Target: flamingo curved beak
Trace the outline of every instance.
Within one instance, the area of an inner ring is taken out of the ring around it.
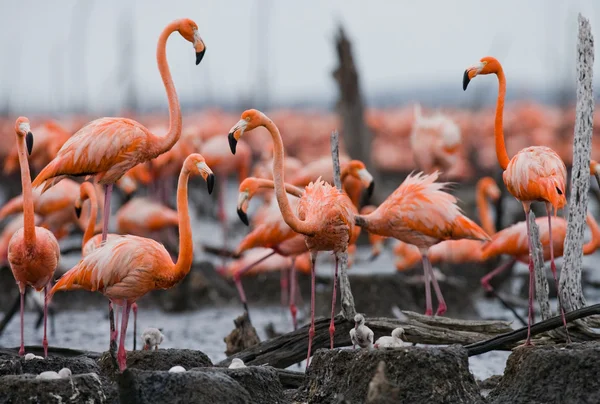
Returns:
[[[205,180],[206,181],[209,194],[211,194],[213,190],[215,181],[215,177],[212,171],[209,167],[204,161],[201,161],[196,163],[197,168]]]
[[[468,75],[468,70],[465,70],[463,76],[463,91],[467,91],[466,90],[470,81],[469,74]]]
[[[193,42],[194,48],[196,52],[196,65],[198,65],[202,60],[206,51],[206,47],[197,30],[194,30]]]
[[[466,90],[469,83],[473,78],[481,72],[486,63],[482,62],[479,62],[474,65],[466,69],[463,75],[463,88],[464,92]]]
[[[242,119],[232,127],[228,135],[229,145],[231,151],[235,156],[237,143],[239,139],[243,134],[244,130],[245,130],[248,123],[245,119]]]
[[[31,155],[33,147],[33,135],[31,131],[28,131],[26,135],[26,146],[27,144],[28,155]]]
[[[249,226],[249,222],[248,217],[246,212],[247,206],[247,201],[249,197],[249,192],[245,191],[240,193],[238,197],[237,212],[237,213],[241,221],[247,226]]]
[[[196,65],[199,65],[203,58],[206,50],[206,48],[199,52],[196,52]]]
[[[80,206],[75,206],[75,213],[77,218],[79,219],[81,215],[82,209]]]
[[[209,194],[212,194],[213,188],[214,190],[215,177],[213,173],[212,173],[210,174],[209,174],[206,181],[207,183],[207,187]]]
[[[361,180],[366,187],[367,189],[367,198],[371,198],[374,188],[374,180],[372,176],[367,169],[362,169],[358,170],[358,175]]]

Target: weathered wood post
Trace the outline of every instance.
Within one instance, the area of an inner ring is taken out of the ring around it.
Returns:
[[[535,296],[541,310],[542,320],[546,320],[552,316],[552,312],[549,300],[549,287],[545,271],[543,252],[543,248],[540,240],[539,229],[535,221],[535,215],[532,210],[529,215],[529,224],[531,233],[532,256],[529,258],[533,260],[535,275]]]
[[[577,51],[577,94],[576,117],[574,138],[571,192],[568,208],[568,223],[564,251],[564,262],[560,277],[559,291],[565,311],[569,311],[581,308],[586,304],[583,293],[581,280],[582,270],[582,251],[588,201],[589,177],[594,104],[592,83],[593,79],[594,42],[589,21],[579,13],[578,20],[579,25]]]
[[[352,321],[356,313],[354,301],[347,272],[348,262],[348,253],[346,251],[338,255],[340,270],[339,284],[341,300],[342,314],[346,319]],[[332,131],[330,141],[333,164],[334,180],[335,187],[341,191],[342,190],[341,175],[341,170],[339,156],[339,135],[337,131]]]

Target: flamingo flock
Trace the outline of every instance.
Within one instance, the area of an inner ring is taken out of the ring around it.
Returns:
[[[484,262],[503,253],[529,265],[529,329],[533,321],[533,268],[529,222],[531,203],[544,202],[548,217],[536,219],[545,256],[557,281],[555,258],[562,256],[567,222],[555,214],[566,206],[567,172],[570,150],[563,141],[555,150],[547,146],[572,123],[561,124],[552,110],[533,105],[505,109],[506,80],[500,61],[488,56],[464,70],[463,89],[478,75],[496,74],[499,84],[496,112],[426,111],[419,105],[395,110],[368,110],[364,118],[374,134],[372,168],[342,152],[340,157],[342,189],[336,189],[327,133],[340,123],[331,114],[304,114],[283,110],[265,113],[255,109],[245,110],[237,120],[232,114],[212,109],[184,120],[166,56],[167,39],[176,32],[194,47],[196,65],[202,61],[207,48],[194,21],[182,18],[167,25],[158,38],[156,60],[169,104],[169,127],[154,117],[140,117],[145,125],[129,118],[100,118],[85,124],[82,118],[69,122],[50,120],[32,124],[22,116],[15,121],[16,143],[2,151],[4,175],[21,172],[21,193],[0,207],[0,220],[11,217],[0,235],[0,262],[9,264],[19,289],[21,302],[21,343],[19,354],[25,355],[23,323],[25,287],[45,290],[43,348],[47,357],[46,317],[48,304],[57,291],[82,290],[102,293],[108,301],[110,326],[109,345],[122,372],[127,366],[125,340],[130,312],[134,312],[134,335],[137,328],[137,301],[153,290],[174,288],[190,272],[194,258],[193,232],[203,232],[202,226],[191,226],[189,177],[202,176],[210,195],[217,183],[217,215],[222,227],[224,249],[229,248],[229,224],[225,190],[230,176],[238,176],[237,216],[250,230],[233,250],[241,258],[215,268],[219,274],[234,281],[245,311],[250,311],[242,283],[243,276],[272,271],[281,272],[282,305],[289,304],[293,327],[297,329],[298,272],[311,275],[311,290],[307,361],[309,367],[315,330],[316,263],[319,252],[331,252],[334,258],[329,344],[333,350],[338,276],[342,254],[349,253],[352,263],[361,231],[367,232],[374,260],[386,246],[386,239],[395,239],[396,270],[403,271],[421,263],[424,272],[426,315],[433,316],[432,283],[438,305],[434,315],[442,316],[448,309],[432,265],[440,263]],[[499,166],[506,189],[523,207],[527,220],[497,231],[488,205],[501,199],[500,187],[490,176],[481,178],[476,187],[479,224],[464,213],[445,179],[472,179],[477,168],[490,170]],[[374,342],[374,334],[365,324],[364,315],[357,314],[350,334],[353,344],[362,347],[402,347],[403,328]],[[60,258],[59,240],[77,230],[82,230],[81,260],[54,282]],[[370,169],[408,173],[403,181],[378,205],[362,203],[372,196],[375,184]],[[592,238],[583,248],[582,254],[592,254],[600,245],[600,228],[592,216],[587,216]],[[164,336],[154,327],[143,334],[144,349],[158,348]],[[112,214],[111,201],[115,184],[126,202]],[[504,269],[504,265],[480,280],[484,289],[491,290],[490,279]],[[249,203],[256,197],[262,203],[249,218]],[[600,165],[592,160],[589,173],[599,179]],[[178,177],[174,207],[169,205],[174,179]],[[121,307],[121,325],[115,324],[114,306]],[[171,251],[158,241],[169,241],[179,233]],[[470,148],[480,150],[474,161],[466,157]],[[116,216],[116,232],[109,233],[110,217]],[[559,297],[559,311],[567,328],[564,311]],[[497,162],[491,167],[494,149]],[[37,174],[32,181],[29,167]],[[507,151],[505,133],[510,133]],[[541,145],[526,146],[530,140]],[[147,196],[137,194],[145,187]],[[531,344],[529,332],[525,344]]]

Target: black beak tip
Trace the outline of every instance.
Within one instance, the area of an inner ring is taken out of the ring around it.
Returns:
[[[246,226],[249,226],[249,222],[247,214],[241,209],[237,209],[237,212],[240,219]]]
[[[233,131],[232,133],[229,133],[228,137],[230,149],[233,155],[234,154],[235,156],[236,152],[237,140],[235,139]]]
[[[470,81],[469,75],[467,70],[466,69],[463,75],[463,91],[465,91],[466,90],[468,85]]]
[[[369,185],[367,189],[367,197],[370,198],[373,194],[375,183],[373,180]]]
[[[29,156],[30,155],[31,155],[33,147],[33,134],[30,132],[28,132],[26,136],[26,143]]]
[[[206,50],[206,47],[204,50],[200,52],[196,52],[196,65],[199,65],[203,58]]]
[[[209,174],[206,181],[209,194],[211,194],[213,190],[215,181],[215,177],[213,173],[212,173],[210,174]]]
[[[82,208],[80,207],[75,207],[75,213],[77,218],[80,218],[82,210]]]

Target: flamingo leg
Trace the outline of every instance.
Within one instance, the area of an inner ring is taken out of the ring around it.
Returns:
[[[105,196],[103,214],[102,242],[106,241],[108,232],[108,228],[110,212],[110,205],[111,197],[113,189],[113,184],[106,184],[105,187]]]
[[[526,341],[524,345],[527,346],[532,345],[530,340],[531,326],[534,320],[533,300],[535,292],[534,285],[534,278],[535,272],[532,254],[531,235],[530,225],[529,220],[530,210],[528,206],[525,209],[527,229],[527,235],[529,254],[529,303],[528,326],[528,330],[527,337]]]
[[[249,318],[249,312],[246,298],[242,283],[241,282],[241,276],[248,271],[253,267],[267,259],[277,252],[274,250],[254,262],[243,268],[239,271],[233,276],[236,287],[244,308]]]
[[[557,277],[557,269],[554,261],[554,257],[553,240],[552,233],[551,220],[553,208],[550,203],[546,203],[546,208],[548,220],[549,232],[550,255],[551,261],[551,269],[554,279],[557,292],[557,296],[559,304],[559,308],[561,315],[567,338],[567,342],[571,342],[570,336],[568,331],[564,308],[562,302],[561,294],[559,290],[559,285]]]
[[[281,300],[281,306],[284,307],[287,305],[289,298],[288,300],[289,284],[289,268],[285,268],[281,270],[280,275]]]
[[[24,290],[20,290],[20,327],[21,339],[21,343],[19,351],[19,355],[22,356],[25,354],[24,341],[24,311],[25,295]]]
[[[433,315],[432,306],[431,287],[431,283],[430,274],[427,268],[430,263],[426,253],[422,253],[422,257],[424,273],[425,292],[426,298],[426,308],[425,315],[431,316]]]
[[[226,250],[228,237],[227,220],[225,204],[226,193],[227,179],[225,175],[219,177],[218,207],[218,218],[221,223],[223,235],[223,249]],[[225,262],[226,258],[222,256],[222,265],[225,266]]]
[[[335,327],[334,322],[335,312],[335,308],[337,289],[338,273],[338,269],[339,259],[337,254],[335,254],[335,266],[333,282],[332,306],[329,330],[330,338],[330,349],[333,349],[334,345],[334,339]]]
[[[315,332],[314,320],[315,304],[315,297],[316,275],[315,268],[316,264],[317,252],[310,251],[311,259],[311,313],[311,322],[309,330],[308,350],[306,366],[306,371],[308,368],[311,355],[312,342]]]
[[[121,325],[119,346],[117,358],[118,359],[119,369],[122,373],[126,368],[126,360],[125,341],[127,326],[128,322],[129,312],[131,308],[131,303],[127,301],[123,306],[122,321]]]
[[[47,298],[48,288],[49,284],[44,287],[44,310],[43,325],[44,329],[43,334],[43,339],[42,343],[44,351],[44,358],[47,358],[48,354],[48,350],[47,329],[47,321],[48,305]]]
[[[428,269],[429,273],[433,283],[434,290],[436,294],[436,297],[438,301],[438,308],[435,314],[440,316],[444,314],[447,310],[447,306],[444,299],[439,285],[436,277],[433,271],[433,269],[430,261],[427,257]]]
[[[512,258],[512,259],[498,267],[483,277],[482,277],[480,281],[484,289],[498,299],[503,306],[513,313],[514,316],[520,321],[523,326],[527,326],[527,323],[517,312],[514,307],[504,300],[494,289],[489,282],[490,282],[492,278],[510,268],[513,267],[517,260],[516,258]]]
[[[295,267],[295,257],[292,257],[292,263],[290,269],[290,290],[289,305],[290,311],[292,318],[294,332],[297,328],[297,308],[295,304],[296,291],[297,285],[297,277]]]
[[[117,345],[116,342],[117,337],[117,333],[115,329],[115,321],[112,301],[109,300],[109,312],[110,334],[110,338],[109,351],[113,359],[116,358]]]
[[[132,309],[134,317],[134,321],[133,338],[133,348],[134,352],[136,350],[137,330],[137,314],[138,308],[137,303],[134,302],[132,305]]]

